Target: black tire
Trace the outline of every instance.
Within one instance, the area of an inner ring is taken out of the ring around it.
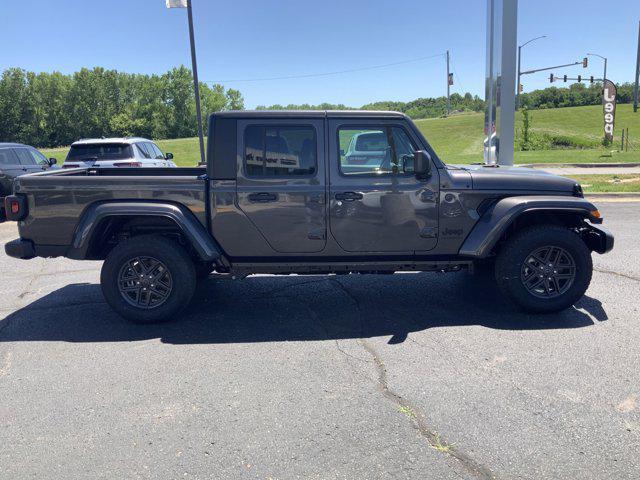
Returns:
[[[545,313],[561,311],[571,306],[583,296],[590,284],[593,268],[590,250],[578,235],[564,227],[551,225],[529,227],[520,231],[506,241],[497,256],[495,270],[496,281],[500,291],[514,303],[522,309],[529,312]],[[556,259],[563,252],[566,267],[559,267],[558,271],[551,267],[548,273],[554,279],[548,283],[544,281],[546,264],[542,266],[538,263],[531,263],[535,252],[545,252],[546,247],[553,247]],[[556,280],[554,274],[561,269],[564,278]],[[544,283],[532,289],[538,280],[533,276],[538,276]],[[533,268],[540,268],[539,272],[535,271],[536,275],[532,275]],[[565,278],[571,276],[570,272],[574,272],[573,278]],[[527,283],[527,278],[532,279]],[[525,284],[529,283],[529,289]]]
[[[126,319],[136,323],[148,324],[163,322],[173,319],[178,313],[188,305],[193,296],[196,286],[196,273],[193,261],[179,244],[165,237],[154,235],[144,235],[129,239],[117,245],[108,255],[101,269],[101,283],[103,294],[108,304],[119,314]],[[152,278],[158,275],[164,275],[155,286],[155,290],[162,284],[162,291],[157,295],[151,293],[153,283],[146,287],[147,292],[141,293],[142,286],[136,286],[137,275],[152,267],[149,265],[156,265],[155,271],[151,270],[144,273],[149,273],[147,282],[153,282]],[[150,305],[144,306],[144,302]],[[122,290],[119,285],[123,285]]]

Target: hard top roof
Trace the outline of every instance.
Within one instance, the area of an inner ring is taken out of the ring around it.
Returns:
[[[114,137],[110,138],[94,138],[82,139],[72,143],[72,145],[95,144],[106,144],[113,143],[128,144],[132,144],[138,142],[151,142],[151,140],[139,137]]]
[[[218,112],[212,115],[217,117],[234,118],[310,118],[390,118],[402,119],[409,118],[401,112],[389,111],[346,110],[342,111],[338,110],[247,110],[245,111],[241,110],[239,111],[230,111]]]

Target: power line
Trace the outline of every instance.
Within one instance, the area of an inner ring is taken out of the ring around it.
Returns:
[[[248,82],[269,81],[318,77],[322,77],[357,72],[385,68],[394,66],[419,62],[435,58],[444,56],[446,53],[439,53],[439,54],[402,61],[385,64],[364,67],[330,72],[307,74],[292,75],[275,77],[251,78],[238,79],[218,80],[204,81],[204,83],[215,83],[219,84],[223,83],[242,82]]]

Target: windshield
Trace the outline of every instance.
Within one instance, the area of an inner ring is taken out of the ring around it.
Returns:
[[[96,158],[99,160],[117,160],[133,158],[132,146],[128,144],[121,144],[101,143],[99,144],[85,144],[73,145],[70,150],[67,157],[67,161],[72,160],[80,160],[92,158]]]

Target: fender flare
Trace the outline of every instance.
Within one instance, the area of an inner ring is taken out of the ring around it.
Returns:
[[[218,260],[222,255],[221,250],[207,230],[185,206],[179,204],[148,202],[97,202],[87,207],[83,213],[75,231],[72,243],[67,253],[67,257],[80,260],[85,259],[96,229],[102,220],[111,217],[124,217],[151,216],[168,218],[176,224],[191,243],[198,256],[204,261],[210,262]]]
[[[584,198],[564,196],[514,196],[501,199],[482,215],[465,240],[459,250],[459,255],[476,258],[486,258],[508,227],[520,216],[525,213],[535,211],[542,211],[568,213],[572,213],[594,221],[600,220],[592,216],[592,212],[598,209],[593,204]]]

